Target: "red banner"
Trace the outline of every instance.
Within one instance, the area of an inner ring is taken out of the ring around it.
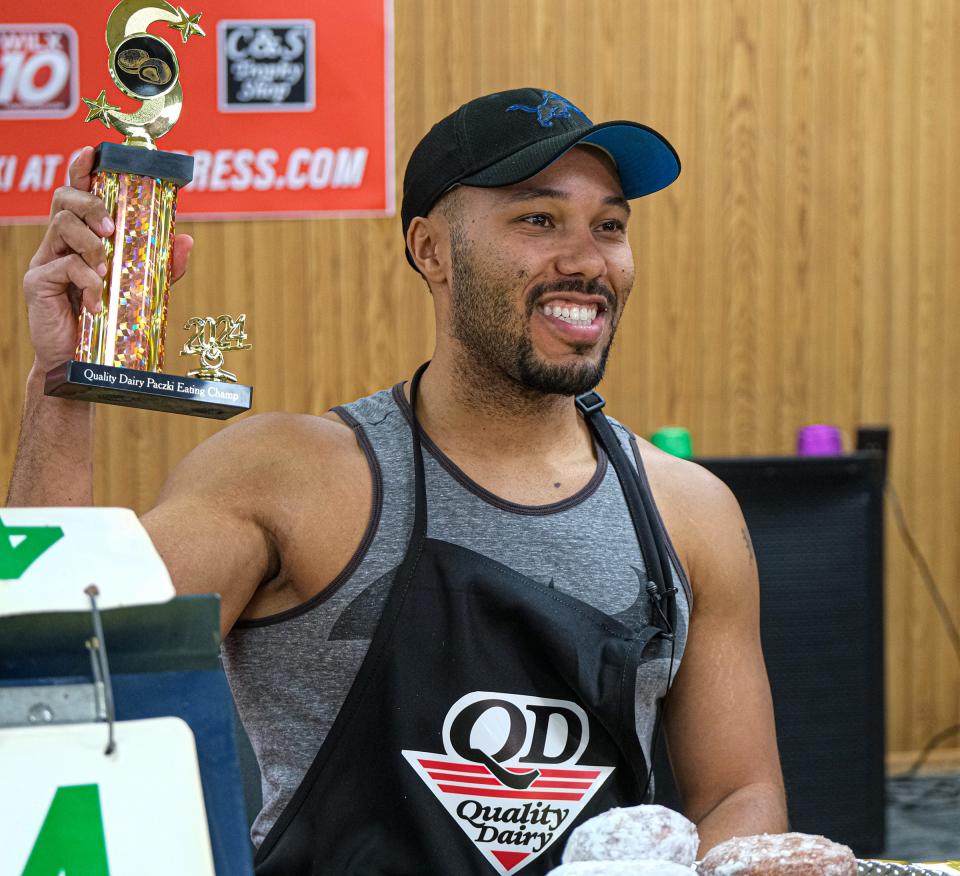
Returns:
[[[391,215],[395,212],[392,0],[285,0],[277,7],[259,0],[198,0],[187,9],[207,35],[191,35],[185,45],[180,32],[161,20],[147,26],[147,32],[168,41],[179,64],[184,107],[178,124],[156,144],[161,150],[191,153],[195,159],[194,181],[182,190],[177,215],[190,218],[289,217],[328,215]],[[104,26],[115,3],[78,3],[73,0],[47,0],[42,4],[8,4],[0,21],[0,222],[46,220],[52,191],[66,181],[66,169],[79,147],[104,141],[122,142],[123,136],[95,121],[84,125],[89,109],[81,98],[95,101],[104,89],[107,102],[125,113],[137,112],[141,104],[123,95],[110,79]]]

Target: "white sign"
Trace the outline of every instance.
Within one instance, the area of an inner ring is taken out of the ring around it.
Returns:
[[[36,612],[90,610],[90,601],[84,590],[93,583],[99,590],[98,604],[101,609],[166,602],[174,597],[174,591],[169,574],[147,533],[132,510],[119,508],[0,508],[0,616]]]
[[[106,756],[107,725],[103,723],[0,729],[0,820],[4,837],[0,859],[0,876],[83,873],[92,876],[171,876],[215,876],[193,734],[187,724],[177,717],[119,722],[115,725],[116,751]]]

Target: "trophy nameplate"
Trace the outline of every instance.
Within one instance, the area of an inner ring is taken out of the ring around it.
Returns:
[[[80,307],[79,340],[74,358],[47,373],[45,391],[49,395],[222,419],[250,409],[253,388],[235,383],[235,375],[212,366],[182,377],[163,373],[168,298],[171,279],[177,191],[192,180],[194,159],[189,155],[156,150],[155,142],[179,120],[183,100],[178,59],[170,43],[146,29],[159,21],[180,32],[184,44],[191,35],[205,36],[199,25],[200,14],[192,16],[162,0],[123,0],[113,10],[107,21],[108,70],[115,86],[125,95],[143,103],[138,112],[126,113],[109,103],[104,89],[95,100],[83,99],[89,110],[86,121],[96,121],[125,135],[124,143],[100,143],[95,152],[92,192],[103,200],[115,226],[114,234],[104,240],[107,269],[103,282],[102,308],[97,314]],[[208,345],[207,352],[214,363],[225,349],[249,349],[249,345]]]

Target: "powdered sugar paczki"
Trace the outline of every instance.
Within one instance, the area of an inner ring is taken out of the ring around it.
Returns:
[[[579,862],[564,864],[550,871],[549,876],[697,876],[692,868],[671,862],[651,860],[652,861],[605,861]]]
[[[732,838],[710,850],[698,868],[699,876],[856,876],[857,869],[856,859],[850,849],[820,836],[792,833]]]
[[[567,842],[562,859],[564,863],[615,861],[647,862],[666,861],[690,867],[695,860],[699,839],[695,825],[678,813],[659,805],[642,805],[633,807],[612,809],[583,823],[572,832]]]

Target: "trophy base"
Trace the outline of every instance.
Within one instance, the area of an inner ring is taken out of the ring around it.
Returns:
[[[168,374],[86,363],[72,360],[62,364],[48,373],[45,382],[45,395],[217,419],[227,419],[250,409],[252,402],[252,387],[239,384],[219,382]]]

